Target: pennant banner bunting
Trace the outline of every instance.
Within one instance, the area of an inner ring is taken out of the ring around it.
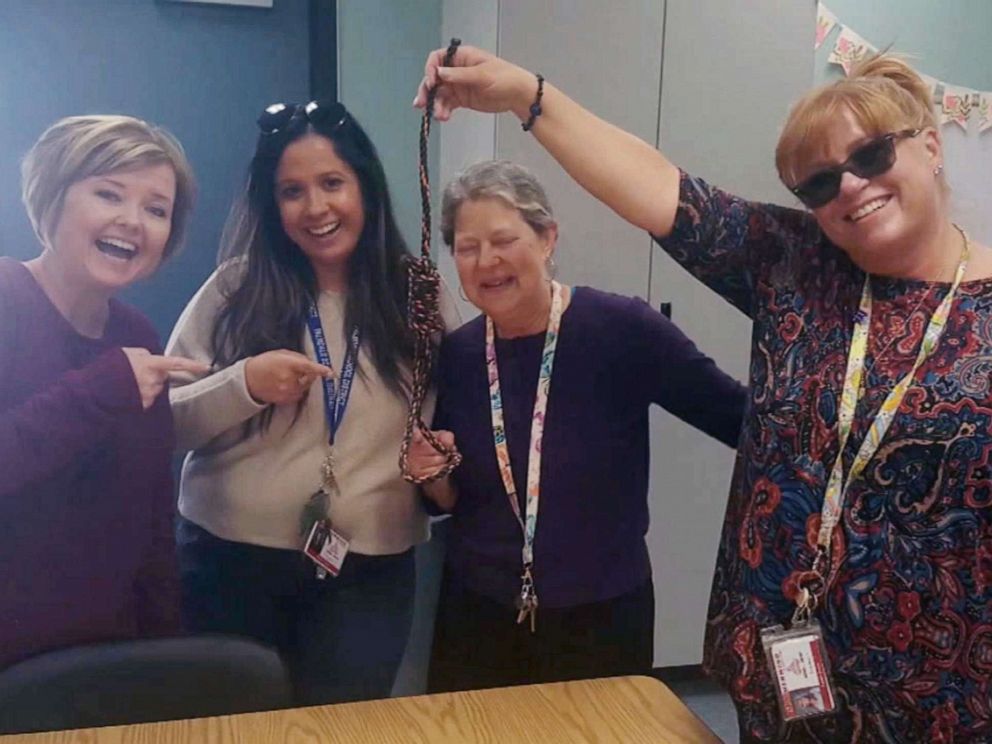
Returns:
[[[959,125],[963,130],[967,131],[968,123],[972,108],[972,91],[955,86],[945,85],[940,107],[940,124],[954,123]]]
[[[983,92],[978,94],[977,116],[978,132],[982,133],[992,128],[992,92]]]
[[[878,50],[851,29],[843,25],[828,60],[831,63],[839,65],[843,68],[845,75],[849,75],[855,64],[865,57]]]
[[[819,49],[826,38],[837,24],[837,20],[833,13],[824,5],[822,3],[818,5],[817,25],[816,28],[815,49]]]
[[[992,92],[975,90],[941,81],[924,73],[918,73],[930,89],[933,103],[941,125],[955,124],[967,132],[969,128],[969,122],[974,118],[979,134],[992,130]],[[818,3],[815,49],[819,49],[835,28],[841,28],[828,57],[828,63],[839,65],[843,70],[845,75],[849,75],[856,64],[867,56],[878,51],[872,44],[838,20],[837,16],[822,3]]]

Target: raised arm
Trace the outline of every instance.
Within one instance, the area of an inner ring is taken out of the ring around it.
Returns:
[[[535,121],[531,132],[577,183],[627,221],[657,236],[666,237],[673,227],[679,197],[679,170],[651,145],[596,116],[571,99],[547,80],[543,88],[542,112]],[[413,104],[420,107],[426,106],[427,91],[439,83],[434,112],[439,121],[447,120],[456,108],[466,108],[489,113],[511,112],[523,122],[529,118],[538,87],[536,75],[473,46],[458,47],[451,67],[441,67],[446,49],[437,50],[428,57],[424,77]]]

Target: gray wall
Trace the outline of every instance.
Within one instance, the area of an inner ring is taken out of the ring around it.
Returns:
[[[185,251],[171,260],[153,278],[130,290],[126,296],[151,317],[161,334],[166,337],[183,306],[213,267],[223,220],[245,173],[253,147],[257,114],[268,102],[308,99],[308,0],[278,0],[272,9],[176,3],[160,0],[1,0],[0,5],[0,220],[4,233],[0,253],[26,259],[40,250],[20,203],[19,160],[46,126],[62,116],[85,113],[121,113],[134,115],[168,127],[183,143],[200,179],[200,195]]]
[[[656,139],[663,39],[664,1],[640,0],[621,3],[579,2],[572,0],[548,0],[542,3],[503,2],[500,6],[500,54],[544,76],[600,116],[652,143]],[[561,279],[567,283],[589,285],[628,295],[647,296],[651,253],[649,236],[618,219],[609,209],[591,198],[562,170],[533,138],[523,133],[515,117],[505,116],[498,124],[497,157],[519,161],[536,170],[545,186],[561,227],[556,259]]]
[[[412,107],[412,98],[423,73],[424,61],[428,53],[439,45],[441,22],[441,0],[345,0],[338,3],[338,44],[339,98],[360,121],[377,147],[385,168],[399,226],[411,250],[419,251],[420,233],[420,205],[418,167],[420,112]],[[429,168],[436,182],[438,169],[438,135],[435,129],[431,136]]]
[[[666,155],[688,171],[742,196],[792,205],[796,202],[777,180],[773,160],[774,147],[789,106],[812,83],[812,44],[815,22],[815,1],[803,0],[668,0],[658,142]],[[734,453],[657,408],[652,415],[651,531],[649,537],[657,590],[656,661],[658,665],[694,664],[700,661],[705,617],[716,551],[729,484]],[[686,274],[659,249],[655,249],[650,284],[652,302],[669,301],[673,306],[673,320],[729,373],[746,381],[751,321]]]

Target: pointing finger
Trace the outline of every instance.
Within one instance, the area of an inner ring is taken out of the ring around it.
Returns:
[[[311,375],[315,377],[328,378],[336,379],[336,373],[332,368],[318,363],[304,357],[296,361],[290,366],[293,372],[300,375]]]

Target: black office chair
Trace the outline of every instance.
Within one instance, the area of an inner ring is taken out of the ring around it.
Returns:
[[[199,636],[96,644],[48,652],[23,661],[0,672],[0,734],[80,728],[227,714],[288,707],[292,704],[291,686],[286,668],[277,652],[245,639],[222,636]]]

